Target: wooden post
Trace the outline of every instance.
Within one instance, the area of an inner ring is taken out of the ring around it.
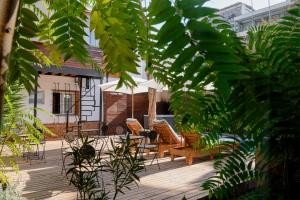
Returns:
[[[99,107],[99,135],[103,135],[102,130],[101,131],[103,124],[103,120],[102,116],[103,108],[102,104],[103,106],[102,100],[103,102],[102,95],[103,91],[102,90],[100,86],[100,88]],[[102,75],[100,79],[100,84],[104,83],[103,82]]]
[[[37,100],[38,86],[38,75],[36,75],[35,77],[35,81],[34,96],[34,116],[36,119],[37,115]],[[36,123],[34,123],[34,127],[36,128]]]
[[[132,118],[134,118],[134,97],[133,88],[131,88],[132,104]]]
[[[80,75],[79,80],[79,115],[78,130],[78,134],[81,138],[82,119],[82,78]]]

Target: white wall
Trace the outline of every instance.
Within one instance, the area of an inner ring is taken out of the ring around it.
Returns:
[[[38,82],[39,86],[38,91],[44,91],[44,104],[38,104],[37,107],[42,109],[45,111],[38,111],[37,116],[42,122],[46,124],[51,123],[66,123],[66,115],[52,115],[52,100],[53,90],[69,90],[68,85],[70,85],[70,90],[79,91],[79,87],[77,83],[75,83],[75,78],[73,77],[60,76],[48,75],[40,75]],[[100,80],[98,79],[94,79],[95,83],[95,88],[96,96],[95,94],[96,105],[98,106],[100,101],[100,86],[99,88]],[[29,94],[24,90],[24,106],[27,108],[32,110],[34,104],[29,104]],[[91,117],[88,117],[88,121],[99,121],[99,107],[97,107],[93,112]],[[75,122],[76,120],[75,115],[69,115],[69,122]],[[55,89],[55,83],[59,83],[59,89],[57,85]],[[87,97],[82,99],[87,99]],[[77,119],[78,121],[78,116]]]

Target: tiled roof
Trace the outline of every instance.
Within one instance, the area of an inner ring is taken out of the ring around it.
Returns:
[[[90,63],[83,64],[73,58],[71,58],[65,62],[62,62],[61,66],[57,67],[58,66],[45,67],[43,68],[39,67],[35,67],[40,73],[47,74],[57,75],[72,76],[84,76],[95,77],[99,77],[101,76],[99,72],[97,70],[93,69]],[[88,46],[88,51],[90,56],[93,60],[96,64],[97,63],[100,68],[103,68],[103,52],[98,48],[90,46]],[[43,44],[36,42],[35,43],[42,52],[46,55],[50,54]]]
[[[94,61],[95,62],[101,67],[103,67],[103,53],[100,49],[95,47],[89,46],[88,49],[88,51],[91,57]],[[78,68],[87,69],[92,69],[92,67],[90,63],[85,64],[81,64],[81,63],[72,58],[68,60],[67,61],[62,63],[62,66]],[[36,44],[41,51],[45,54],[48,55],[48,52],[42,44],[36,42]]]

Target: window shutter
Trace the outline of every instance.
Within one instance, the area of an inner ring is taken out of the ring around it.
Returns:
[[[77,90],[75,93],[75,115],[79,115],[79,93]]]

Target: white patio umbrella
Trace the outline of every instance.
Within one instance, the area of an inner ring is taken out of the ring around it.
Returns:
[[[138,85],[141,86],[147,87],[149,88],[156,89],[158,91],[167,91],[168,89],[168,87],[163,85],[155,80],[156,79],[151,79],[151,80],[144,82],[142,82]]]
[[[132,118],[134,118],[134,94],[143,93],[144,93],[148,92],[148,88],[144,86],[140,86],[139,84],[143,82],[146,82],[147,80],[135,77],[133,77],[133,80],[136,82],[137,86],[132,88],[129,88],[123,85],[122,87],[118,88],[117,87],[119,80],[117,80],[102,84],[99,85],[103,92],[104,91],[116,92],[119,93],[130,94],[132,98]]]

